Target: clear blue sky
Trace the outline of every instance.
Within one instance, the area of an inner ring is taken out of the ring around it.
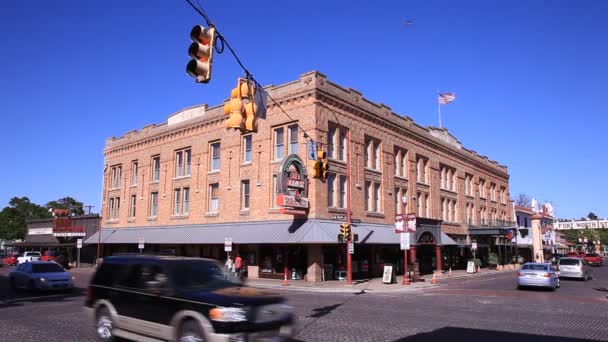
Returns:
[[[443,108],[443,123],[465,146],[509,166],[511,194],[525,193],[540,200],[552,201],[559,217],[581,217],[592,211],[602,217],[608,217],[608,182],[606,86],[608,79],[608,1],[289,1],[199,1],[257,79],[263,84],[282,84],[310,70],[319,70],[340,85],[356,88],[371,100],[389,105],[396,113],[408,115],[421,125],[438,125],[435,89],[457,93],[456,100]],[[203,20],[183,1],[138,0],[120,1],[9,0],[0,2],[0,93],[2,166],[0,170],[0,206],[6,205],[12,196],[27,196],[39,205],[64,196],[72,196],[99,209],[104,140],[151,123],[163,123],[171,113],[195,104],[206,103],[216,105],[226,98],[241,72],[230,54],[216,55],[212,83],[197,85],[185,72],[190,28]]]

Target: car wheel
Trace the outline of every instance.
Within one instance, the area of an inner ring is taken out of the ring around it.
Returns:
[[[199,324],[193,320],[189,320],[182,324],[179,335],[178,340],[180,342],[201,342],[205,341],[203,331]]]
[[[110,341],[115,341],[113,333],[113,324],[111,316],[109,310],[104,307],[99,309],[96,316],[96,328],[97,340],[107,342]]]

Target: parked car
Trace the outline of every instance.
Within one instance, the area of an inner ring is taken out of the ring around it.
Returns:
[[[20,264],[9,273],[9,282],[11,289],[15,290],[24,289],[31,291],[38,290],[69,290],[73,289],[73,280],[71,274],[63,269],[61,266],[53,262],[33,261]]]
[[[54,261],[57,256],[57,252],[48,250],[44,252],[41,258],[41,261]]]
[[[550,258],[549,259],[553,265],[557,265],[558,261],[563,257],[565,257],[565,255],[563,254],[552,254]]]
[[[40,252],[31,251],[27,251],[17,258],[17,264],[20,264],[28,262],[36,261],[40,260],[41,255]]]
[[[599,254],[595,253],[586,253],[584,259],[589,265],[594,266],[602,266],[603,264],[603,259]]]
[[[585,281],[593,278],[592,270],[584,259],[578,258],[567,257],[565,258],[561,258],[558,263],[558,269],[560,273],[560,278],[576,278],[585,280]]]
[[[517,288],[520,289],[524,287],[544,287],[554,290],[560,287],[560,282],[558,273],[553,268],[551,264],[547,263],[526,263],[521,268],[517,274],[518,278],[517,283]]]
[[[294,316],[284,297],[261,290],[244,286],[237,278],[229,276],[219,262],[208,259],[130,255],[106,257],[96,271],[86,292],[85,306],[95,321],[95,331],[101,341],[111,341],[117,336],[136,340],[144,337],[175,341],[231,341],[280,340],[291,337],[294,323]]]
[[[568,257],[580,258],[584,258],[585,254],[584,252],[574,251],[570,252],[569,252],[565,255]]]
[[[21,256],[20,254],[14,253],[16,254],[12,254],[2,259],[2,264],[10,266],[14,266],[18,264],[17,258]]]

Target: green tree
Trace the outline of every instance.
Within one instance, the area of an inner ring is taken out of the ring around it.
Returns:
[[[65,209],[69,209],[73,215],[83,215],[84,213],[83,207],[83,203],[78,201],[71,197],[66,197],[53,201],[51,201],[46,204],[46,209],[54,208]]]
[[[592,212],[589,212],[589,214],[587,216],[588,219],[593,220],[597,220],[598,218],[596,214]]]
[[[0,239],[12,240],[15,239],[24,239],[27,232],[26,220],[30,219],[45,218],[51,217],[51,215],[46,208],[43,207],[31,202],[28,197],[13,197],[9,202],[9,206],[5,207],[0,213]]]

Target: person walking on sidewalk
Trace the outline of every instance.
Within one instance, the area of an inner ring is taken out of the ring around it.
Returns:
[[[243,265],[243,261],[239,253],[237,256],[235,260],[235,269],[238,279],[241,279],[242,277]]]
[[[228,272],[234,272],[234,263],[230,255],[228,255],[225,265],[227,273]]]

